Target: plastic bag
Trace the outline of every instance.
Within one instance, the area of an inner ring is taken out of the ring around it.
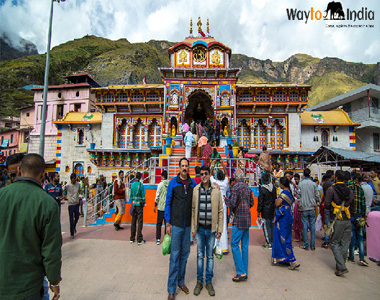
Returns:
[[[163,240],[162,245],[162,252],[164,256],[171,253],[171,236],[167,233],[166,233]]]
[[[218,258],[220,260],[222,260],[223,256],[223,252],[220,247],[220,239],[217,239],[217,241],[216,245],[213,250],[213,252],[217,259]]]
[[[256,221],[258,228],[258,229],[262,229],[263,223],[264,225],[264,220],[260,217],[258,217],[257,222]]]
[[[322,218],[320,214],[319,214],[316,220],[315,227],[315,231],[321,231],[322,229]]]

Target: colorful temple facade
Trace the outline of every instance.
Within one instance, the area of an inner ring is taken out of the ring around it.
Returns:
[[[263,146],[267,146],[272,155],[286,157],[296,163],[294,168],[301,168],[300,162],[311,152],[304,153],[301,149],[301,121],[300,114],[308,104],[308,93],[312,86],[289,83],[238,83],[240,69],[230,67],[231,49],[209,35],[209,29],[205,35],[198,20],[198,35],[194,36],[191,29],[189,36],[169,49],[171,67],[160,68],[163,84],[122,85],[93,88],[92,91],[95,95],[95,106],[103,115],[100,146],[93,149],[86,149],[91,157],[95,158],[96,166],[105,169],[112,169],[116,167],[133,168],[148,157],[166,155],[166,138],[171,137],[173,145],[182,146],[182,127],[184,123],[190,124],[193,120],[202,122],[208,120],[214,123],[218,120],[221,125],[221,146],[226,145],[228,137],[234,139],[249,152],[260,153]]]

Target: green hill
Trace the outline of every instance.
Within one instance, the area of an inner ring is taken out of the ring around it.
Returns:
[[[87,71],[103,86],[115,84],[134,84],[142,82],[142,77],[146,74],[148,83],[161,83],[162,79],[157,68],[170,66],[167,49],[175,44],[167,41],[158,41],[152,40],[145,43],[131,43],[124,38],[116,41],[94,36],[84,36],[83,38],[72,40],[51,49],[51,61],[49,75],[49,85],[64,83],[64,76],[77,72]],[[260,60],[241,54],[233,54],[231,58],[231,67],[242,67],[239,82],[290,82],[312,84],[312,90],[309,98],[310,104],[315,104],[347,91],[354,89],[367,83],[374,83],[380,85],[380,64],[366,65],[366,64],[346,62],[337,58],[316,58],[306,54],[295,54],[283,62],[274,62],[270,60]],[[0,116],[12,115],[17,116],[20,108],[33,104],[33,92],[22,90],[23,86],[31,84],[43,84],[46,54],[21,57],[17,59],[0,61]]]

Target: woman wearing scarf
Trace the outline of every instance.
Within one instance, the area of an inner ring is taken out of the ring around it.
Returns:
[[[293,203],[293,196],[290,190],[290,185],[289,181],[285,176],[280,179],[280,187],[282,191],[278,198],[277,198],[275,202],[276,208],[275,221],[273,241],[272,250],[272,264],[286,263],[290,264],[289,270],[294,270],[301,265],[297,262],[293,252],[292,243],[292,230],[293,218],[291,210],[291,207]]]

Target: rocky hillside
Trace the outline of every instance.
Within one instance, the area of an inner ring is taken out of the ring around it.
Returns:
[[[31,42],[24,40],[26,39],[19,38],[17,42],[18,46],[14,46],[10,38],[4,32],[0,37],[0,61],[5,60],[9,60],[14,59],[25,56],[38,54],[37,47]]]
[[[167,49],[175,43],[164,41],[151,41],[144,43],[131,43],[124,39],[114,41],[94,36],[86,36],[52,48],[49,80],[49,84],[57,84],[65,82],[63,76],[76,72],[87,71],[102,85],[121,84],[132,84],[141,83],[143,77],[146,73],[148,83],[162,83],[157,67],[170,65]],[[240,77],[240,82],[287,82],[311,84],[312,88],[309,99],[310,105],[323,101],[361,86],[367,83],[374,83],[380,85],[380,63],[370,65],[346,62],[337,58],[325,58],[321,59],[302,54],[295,54],[283,62],[274,62],[270,60],[260,60],[240,54],[233,54],[231,60],[231,67],[243,67]],[[18,108],[28,105],[33,102],[31,94],[19,88],[29,84],[43,84],[45,61],[45,55],[32,55],[15,59],[0,62],[0,115],[19,115]]]

